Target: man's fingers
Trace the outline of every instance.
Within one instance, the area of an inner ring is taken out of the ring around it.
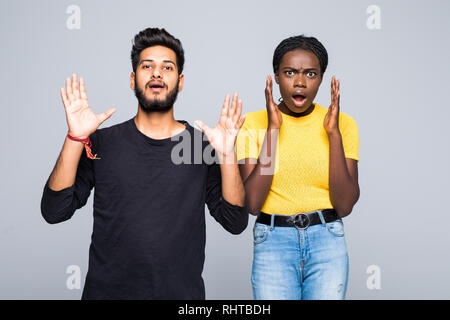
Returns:
[[[196,120],[194,121],[196,125],[200,128],[202,132],[206,134],[209,139],[208,135],[211,129],[211,128],[206,125],[206,124],[199,120]]]
[[[240,98],[237,103],[237,105],[236,109],[232,118],[233,124],[235,124],[238,120],[241,115],[242,109],[242,101]]]
[[[67,96],[66,90],[64,88],[60,88],[60,91],[63,104],[66,110],[67,109],[68,109],[70,105],[70,103]]]
[[[72,86],[73,94],[75,98],[76,99],[80,99],[80,94],[78,82],[77,74],[73,74],[72,77]]]
[[[221,113],[220,117],[223,118],[221,117],[226,117],[228,113],[228,110],[230,98],[230,94],[227,94],[225,98],[224,103],[222,107]]]
[[[116,110],[115,108],[111,108],[106,111],[98,115],[97,114],[98,121],[99,119],[100,125],[102,123],[110,117]]]
[[[70,102],[72,102],[74,99],[72,88],[72,85],[71,78],[67,78],[66,81],[66,88],[67,96]]]
[[[243,115],[240,119],[238,123],[238,125],[237,129],[240,129],[244,123],[245,121],[245,115]]]
[[[233,96],[230,108],[229,109],[228,116],[232,118],[233,118],[236,110],[238,97],[237,93],[234,93]]]
[[[81,99],[86,100],[87,100],[87,92],[85,86],[85,82],[84,78],[80,78],[80,93]]]

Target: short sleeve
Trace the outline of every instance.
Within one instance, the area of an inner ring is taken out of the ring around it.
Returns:
[[[344,153],[346,158],[350,158],[359,161],[359,134],[357,125],[355,120],[351,117],[343,113],[341,124],[341,132],[343,143]]]
[[[237,160],[239,161],[243,159],[250,158],[258,159],[259,153],[258,139],[257,129],[250,125],[250,121],[247,117],[238,134],[236,141],[236,150]]]

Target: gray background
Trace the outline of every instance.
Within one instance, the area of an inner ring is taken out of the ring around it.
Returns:
[[[57,225],[47,225],[41,216],[39,207],[43,186],[53,167],[62,146],[67,127],[59,89],[74,71],[85,78],[91,107],[98,113],[115,106],[118,111],[102,126],[110,126],[131,118],[137,112],[137,102],[129,86],[131,40],[138,31],[150,26],[163,27],[182,41],[186,53],[185,86],[175,106],[175,117],[192,123],[196,118],[215,126],[225,93],[237,91],[244,101],[244,112],[264,109],[264,88],[266,75],[271,74],[271,61],[274,48],[284,38],[301,33],[316,36],[328,50],[330,61],[316,102],[328,108],[330,78],[335,74],[341,81],[341,110],[356,119],[360,135],[360,160],[359,167],[361,196],[351,215],[344,220],[350,260],[348,299],[450,299],[449,224],[448,220],[449,140],[448,120],[450,115],[448,100],[450,1],[440,1],[191,1],[7,1],[0,2],[1,44],[0,102],[2,118],[0,133],[2,152],[1,162],[0,223],[0,299],[80,299],[81,290],[68,290],[66,268],[70,265],[80,265],[84,284],[92,224],[92,199],[68,221]],[[207,240],[204,276],[208,299],[251,299],[252,218],[246,231],[237,237],[227,234],[207,213]],[[66,8],[72,3],[81,7],[81,30],[68,30]],[[366,8],[373,3],[381,8],[381,30],[368,30]],[[368,290],[366,268],[375,264],[381,269],[381,289]]]

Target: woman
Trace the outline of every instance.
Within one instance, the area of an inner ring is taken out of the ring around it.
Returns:
[[[348,260],[342,218],[348,215],[359,198],[358,173],[357,169],[359,141],[357,125],[353,118],[339,111],[339,81],[332,77],[331,86],[331,103],[328,109],[313,103],[328,63],[327,51],[316,38],[302,36],[289,37],[280,43],[274,52],[273,65],[275,80],[279,87],[282,99],[278,105],[273,101],[271,76],[267,77],[265,94],[266,100],[266,110],[248,113],[236,143],[240,171],[244,184],[250,213],[258,216],[254,228],[254,254],[252,274],[254,299],[344,299],[347,287],[348,271]]]

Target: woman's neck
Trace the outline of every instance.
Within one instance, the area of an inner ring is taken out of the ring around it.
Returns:
[[[294,117],[300,117],[308,115],[314,110],[314,103],[311,104],[305,111],[298,113],[292,111],[285,105],[283,101],[278,105],[278,106],[281,112],[287,115]]]

